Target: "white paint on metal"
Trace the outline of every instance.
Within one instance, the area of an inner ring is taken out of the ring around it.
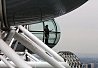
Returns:
[[[44,62],[27,62],[27,64],[28,64],[34,68],[55,68],[49,64],[50,63]],[[7,68],[8,68],[8,66],[2,62],[0,62],[0,68],[4,68],[2,67]],[[71,68],[67,63],[63,62],[58,62],[60,63],[64,66],[66,66],[66,68]],[[10,64],[17,68],[17,67],[13,62],[9,62],[12,63]]]
[[[24,31],[22,32],[26,35],[33,41],[38,45],[48,52],[56,59],[61,62],[64,62],[64,59],[60,56],[54,51],[45,44],[35,36],[30,32],[22,26],[20,25],[18,26],[21,31]]]
[[[28,65],[24,60],[19,57],[20,56],[16,54],[15,51],[13,51],[1,38],[0,40],[0,50],[10,59],[20,68],[30,68],[32,67]]]
[[[61,64],[55,59],[47,52],[40,47],[34,42],[30,39],[29,39],[18,33],[15,33],[14,38],[20,42],[22,44],[33,52],[40,56],[42,58],[54,67],[57,68],[66,68]]]
[[[4,57],[0,55],[0,59],[10,68],[16,68],[10,64],[11,63],[7,61]],[[1,67],[0,66],[0,68],[1,68]]]
[[[27,52],[25,52],[26,54],[34,60],[38,62],[40,62],[40,60],[39,60],[29,53]]]

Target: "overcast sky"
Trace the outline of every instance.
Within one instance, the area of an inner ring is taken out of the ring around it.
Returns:
[[[57,18],[56,19],[56,23],[57,21],[60,27],[61,33],[61,38],[59,42],[53,49],[58,52],[59,51],[70,51],[74,53],[83,53],[94,54],[98,54],[98,0],[89,0],[89,1],[80,7],[73,11],[69,13],[64,15]]]

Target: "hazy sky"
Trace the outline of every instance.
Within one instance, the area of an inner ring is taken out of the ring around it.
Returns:
[[[61,33],[61,38],[59,42],[53,49],[58,52],[59,51],[70,51],[76,53],[86,53],[93,54],[91,53],[95,54],[97,53],[98,55],[98,0],[89,0],[89,1],[80,7],[73,11],[69,13],[64,15],[57,18],[56,19],[56,20],[58,23],[60,27]]]

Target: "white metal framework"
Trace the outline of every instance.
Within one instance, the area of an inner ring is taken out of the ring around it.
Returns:
[[[45,44],[41,41],[35,36],[22,26],[20,25],[19,24],[18,29],[17,31],[14,27],[11,27],[11,31],[9,32],[10,34],[8,36],[6,41],[3,41],[2,37],[0,40],[0,49],[3,54],[2,57],[0,54],[0,59],[3,61],[0,61],[0,68],[2,67],[9,68],[7,67],[13,68],[17,67],[22,68],[33,68],[31,67],[40,68],[70,68],[69,64],[65,62],[61,56],[60,56]],[[26,51],[25,50],[25,55],[28,55],[26,56],[32,60],[33,61],[29,61],[27,62],[20,57],[10,46],[7,45],[11,45],[13,41],[13,37],[15,39],[27,48],[31,50],[31,51],[39,56],[44,60],[42,61],[40,61],[40,59],[34,56]],[[18,31],[20,30],[23,31],[19,33]],[[7,60],[7,56],[9,59],[9,60]],[[12,61],[9,61],[10,59]]]

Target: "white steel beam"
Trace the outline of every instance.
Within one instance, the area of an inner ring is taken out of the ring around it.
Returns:
[[[11,29],[7,36],[9,37],[7,37],[5,42],[9,45],[10,43],[13,38],[15,31],[15,29]]]
[[[0,49],[11,61],[12,59],[12,63],[13,61],[16,65],[17,66],[20,68],[33,68],[27,64],[23,59],[19,57],[20,56],[16,54],[14,50],[12,50],[1,38],[0,41]]]
[[[16,68],[10,64],[11,63],[7,61],[4,57],[0,55],[0,59],[10,68]],[[0,68],[1,68],[1,67],[0,66]]]
[[[38,62],[40,62],[40,60],[39,60],[29,53],[27,52],[25,52],[27,55],[35,61]]]
[[[61,62],[64,62],[64,59],[60,56],[54,51],[45,44],[35,36],[30,32],[22,26],[20,24],[18,27],[22,32],[23,30],[23,33],[27,36],[38,45],[44,49],[48,52],[56,59]]]
[[[22,35],[16,32],[14,36],[14,38],[20,42],[22,44],[33,52],[38,55],[50,64],[54,67],[57,68],[66,68],[55,59],[50,55],[52,54],[50,54],[46,51],[44,50],[40,47],[34,42],[30,39],[25,37]]]
[[[44,62],[30,62],[32,61],[26,63],[28,64],[33,68],[55,68],[49,64],[50,63]],[[8,68],[8,67],[5,63],[1,62],[0,63],[0,68]],[[66,68],[71,68],[67,63],[63,62],[58,62],[64,66],[66,66]],[[12,62],[10,62],[11,64],[12,65],[16,68],[18,67]]]

